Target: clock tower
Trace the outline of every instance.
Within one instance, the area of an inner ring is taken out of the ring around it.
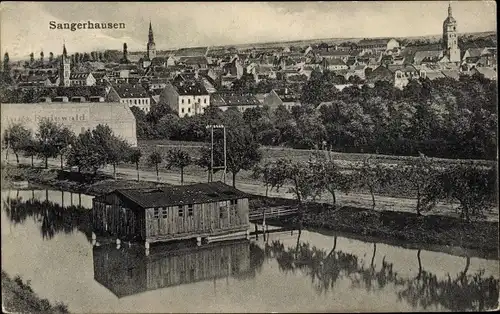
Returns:
[[[448,9],[448,17],[444,20],[443,25],[443,47],[445,54],[448,58],[450,62],[460,62],[460,50],[458,46],[457,28],[457,24],[456,20],[452,17],[452,8],[450,2]]]

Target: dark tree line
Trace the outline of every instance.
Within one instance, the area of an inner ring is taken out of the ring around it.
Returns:
[[[303,88],[301,97],[302,105],[288,110],[281,106],[273,110],[265,106],[247,109],[243,114],[242,128],[248,128],[256,140],[262,145],[284,146],[310,149],[327,147],[335,151],[417,156],[421,153],[433,157],[451,158],[496,159],[497,99],[497,84],[479,75],[463,76],[458,80],[447,78],[432,80],[424,79],[411,81],[403,90],[395,89],[390,82],[378,81],[373,88],[366,85],[359,87],[354,85],[339,91],[335,88],[335,76],[326,70],[324,73],[313,72],[311,78]],[[215,123],[222,123],[220,110],[211,108],[201,115],[180,118],[165,105],[157,105],[147,115],[136,108],[132,109],[137,119],[137,134],[140,139],[161,139],[203,141],[206,136],[205,126],[209,120]]]

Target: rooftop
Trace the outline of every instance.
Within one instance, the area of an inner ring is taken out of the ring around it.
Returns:
[[[114,90],[116,91],[120,98],[147,98],[149,97],[145,89],[139,84],[119,84],[117,85],[113,85]]]
[[[196,81],[188,81],[184,82],[180,82],[175,84],[175,87],[179,95],[206,95],[210,94],[208,92],[202,84]]]
[[[211,95],[211,103],[215,106],[235,106],[256,105],[260,105],[259,100],[253,94],[245,93],[215,93]]]
[[[246,198],[251,196],[221,182],[211,182],[209,183],[201,183],[189,185],[158,188],[150,189],[118,189],[111,193],[117,193],[144,208],[165,207],[180,205],[207,203],[217,202],[227,200]]]

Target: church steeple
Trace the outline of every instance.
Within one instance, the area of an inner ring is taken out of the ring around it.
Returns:
[[[448,13],[448,17],[452,17],[452,12],[451,1],[449,2]]]
[[[148,43],[154,43],[154,37],[152,27],[151,21],[150,20],[149,28]]]
[[[148,39],[147,48],[147,59],[150,60],[154,59],[156,56],[156,50],[155,45],[153,32],[151,22],[150,20],[149,29]]]
[[[60,86],[69,87],[70,85],[70,80],[71,66],[70,59],[68,56],[67,51],[65,45],[65,43],[63,43],[63,51],[60,62],[59,71],[59,84]]]

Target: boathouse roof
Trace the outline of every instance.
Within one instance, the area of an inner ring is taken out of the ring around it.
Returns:
[[[190,185],[165,187],[146,189],[118,189],[112,192],[118,194],[143,208],[166,207],[181,205],[192,204],[209,203],[227,200],[241,199],[250,197],[250,195],[230,186],[218,181],[219,182],[201,183]]]

